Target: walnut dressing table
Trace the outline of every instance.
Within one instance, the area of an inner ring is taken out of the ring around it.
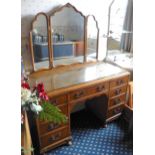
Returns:
[[[53,148],[62,144],[70,141],[71,139],[70,118],[70,114],[74,106],[80,102],[105,94],[108,98],[107,122],[111,121],[120,116],[125,102],[127,89],[127,85],[129,80],[129,74],[128,72],[110,64],[102,62],[103,63],[98,63],[88,64],[84,66],[80,65],[73,65],[66,68],[58,68],[46,71],[35,72],[29,76],[29,82],[31,86],[34,86],[36,83],[43,82],[46,91],[52,104],[54,104],[59,107],[62,111],[68,118],[68,124],[59,125],[51,123],[46,122],[42,122],[38,120],[36,120],[37,131],[38,135],[39,143],[40,153],[43,153]]]

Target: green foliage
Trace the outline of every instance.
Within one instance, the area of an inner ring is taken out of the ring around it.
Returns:
[[[67,122],[67,118],[66,115],[63,114],[59,108],[53,105],[47,101],[43,101],[41,105],[43,109],[39,114],[39,119],[43,121],[47,121],[60,124],[62,123],[66,123]]]
[[[21,147],[21,154],[24,155],[28,154],[29,153],[34,151],[34,148],[25,149],[24,147]]]

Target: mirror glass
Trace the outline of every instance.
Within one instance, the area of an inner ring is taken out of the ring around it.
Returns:
[[[122,37],[125,32],[124,30],[123,32],[124,27],[125,17],[127,5],[127,2],[128,0],[121,1],[117,0],[113,0],[109,7],[109,20],[108,35],[107,45],[108,57],[112,57],[116,54],[123,52],[122,49]]]
[[[33,46],[34,60],[34,64],[35,70],[43,69],[48,68],[49,68],[49,57],[48,40],[48,30],[47,25],[48,27],[47,20],[47,19],[45,15],[43,14],[39,14],[36,16],[36,20],[33,22],[32,29],[32,38]]]
[[[87,61],[96,61],[97,57],[98,43],[97,37],[98,39],[98,31],[97,24],[95,20],[95,17],[93,16],[88,16],[87,21]]]
[[[52,33],[52,37],[51,35],[52,40],[53,58],[54,67],[55,66],[64,65],[68,65],[76,63],[83,63],[84,59],[84,17],[71,6],[66,6],[61,9],[53,14],[50,18],[50,22]]]

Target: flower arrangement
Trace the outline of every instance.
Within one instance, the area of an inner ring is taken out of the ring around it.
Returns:
[[[44,87],[43,83],[40,83],[35,86],[31,92],[31,90],[29,85],[27,81],[23,80],[21,84],[21,105],[22,111],[31,111],[36,115],[37,115],[39,119],[44,121],[48,121],[60,124],[60,123],[64,123],[67,121],[67,117],[62,113],[61,112],[59,108],[55,106],[51,103],[50,103],[47,95],[44,89]],[[21,117],[22,121],[23,121],[23,116]]]

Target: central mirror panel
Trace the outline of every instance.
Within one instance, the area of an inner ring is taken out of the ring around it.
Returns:
[[[45,13],[39,13],[36,17],[32,24],[32,39],[33,45],[34,64],[34,68],[35,72],[37,70],[44,69],[48,69],[50,64],[49,63],[49,56],[48,39],[48,19]]]
[[[50,17],[50,24],[52,33],[51,34],[51,42],[53,54],[53,62],[55,67],[57,66],[74,64],[77,63],[83,63],[84,61],[84,23],[85,19],[81,12],[78,12],[72,5],[68,4],[60,8],[54,12],[52,14]]]
[[[87,15],[87,61],[90,62],[88,61],[93,61],[95,62],[98,58],[98,40],[99,30],[97,21],[96,21],[94,16],[93,15],[89,15],[88,17]]]

